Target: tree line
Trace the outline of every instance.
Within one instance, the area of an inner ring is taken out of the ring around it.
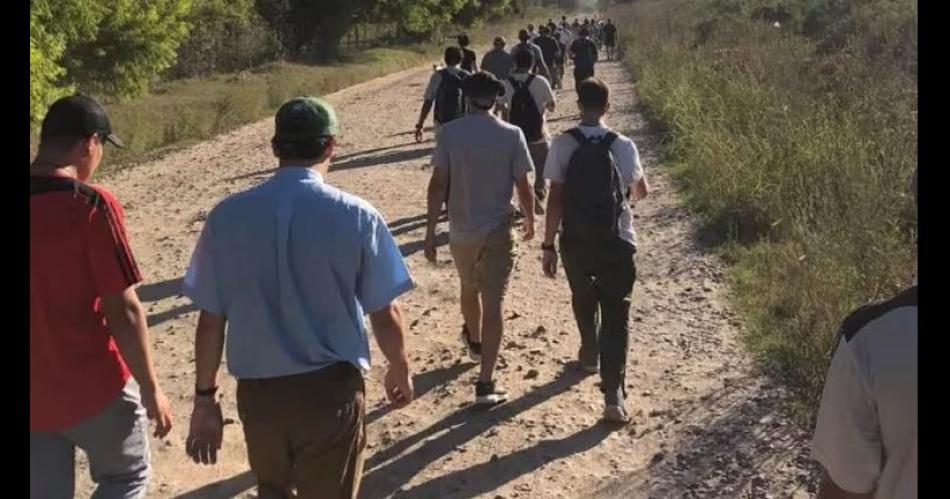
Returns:
[[[31,0],[30,21],[30,103],[31,125],[36,125],[50,103],[57,98],[80,89],[100,95],[122,98],[144,94],[155,80],[205,76],[216,73],[239,71],[281,58],[301,62],[327,62],[340,57],[340,41],[358,23],[387,23],[395,25],[397,42],[419,42],[430,38],[439,28],[450,24],[469,26],[480,20],[496,18],[524,7],[514,0]]]

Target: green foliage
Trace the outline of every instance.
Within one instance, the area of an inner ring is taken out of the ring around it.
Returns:
[[[193,7],[187,20],[191,28],[188,36],[179,47],[177,62],[168,75],[174,78],[206,76],[216,73],[244,70],[276,59],[280,52],[279,40],[260,16],[253,0],[193,0]]]
[[[310,0],[258,0],[257,4],[260,14],[276,33],[287,53],[293,58],[326,61],[337,57],[339,42],[355,21],[361,4],[356,0],[322,0],[318,2]]]
[[[99,2],[106,12],[99,20],[95,37],[77,39],[68,44],[63,59],[63,63],[68,75],[82,87],[116,96],[131,96],[143,94],[158,74],[172,65],[176,58],[176,49],[187,34],[188,26],[186,20],[191,7],[191,0],[106,0]]]
[[[177,46],[187,32],[186,18],[191,6],[190,0],[32,0],[30,26],[31,86],[31,124],[35,125],[51,101],[76,87],[95,93],[102,93],[122,97],[142,94],[159,73],[175,62]]]

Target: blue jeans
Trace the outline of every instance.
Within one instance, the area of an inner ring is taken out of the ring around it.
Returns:
[[[149,473],[148,421],[145,410],[141,403],[138,384],[131,378],[120,396],[99,413],[71,427],[58,431],[39,431],[30,433],[30,497],[37,499],[73,499],[75,490],[75,448],[79,447],[88,454],[92,479],[98,484],[92,499],[140,499],[145,497]]]

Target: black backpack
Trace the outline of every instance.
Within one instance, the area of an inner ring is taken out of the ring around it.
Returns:
[[[518,127],[523,131],[526,141],[530,143],[543,139],[543,116],[530,92],[530,86],[536,75],[530,74],[524,82],[517,81],[512,75],[508,79],[514,90],[511,101],[510,122]]]
[[[465,103],[462,90],[462,84],[468,75],[467,72],[461,71],[458,75],[454,74],[446,69],[438,71],[441,75],[441,82],[438,89],[435,104],[435,118],[438,123],[444,124],[465,115]]]
[[[570,159],[563,183],[563,229],[565,238],[601,243],[618,237],[619,231],[618,224],[620,216],[625,209],[626,198],[623,193],[621,176],[610,150],[612,144],[618,137],[616,133],[609,131],[601,137],[587,138],[577,127],[566,131],[580,144]]]

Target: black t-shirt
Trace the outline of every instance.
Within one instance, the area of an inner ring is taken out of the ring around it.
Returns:
[[[598,58],[597,44],[589,39],[581,38],[574,41],[571,46],[571,50],[574,54],[574,61],[576,69],[581,70],[593,70],[594,64]]]
[[[559,50],[557,41],[555,39],[548,36],[542,35],[535,39],[534,43],[540,48],[546,65],[550,65],[556,58]]]
[[[604,33],[607,40],[613,41],[615,38],[617,33],[617,29],[615,25],[611,24],[607,24],[604,28]]]
[[[477,59],[476,55],[474,51],[467,48],[462,48],[463,54],[463,58],[461,64],[461,68],[471,73],[474,73],[478,71],[477,64]]]

